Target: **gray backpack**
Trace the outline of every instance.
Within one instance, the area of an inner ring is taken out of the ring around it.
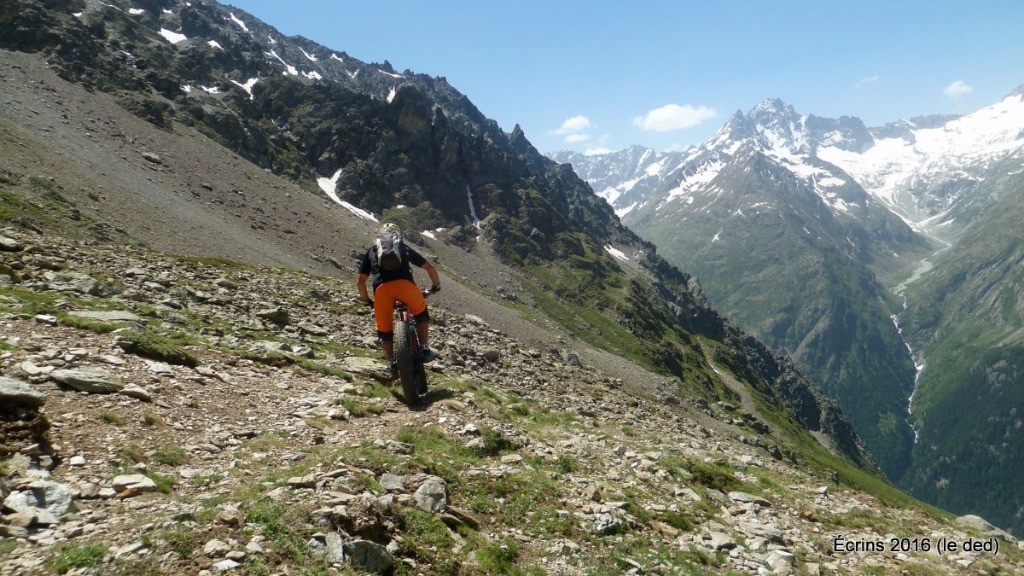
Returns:
[[[376,247],[377,265],[382,270],[391,271],[400,269],[405,263],[405,255],[403,242],[401,237],[397,231],[389,229],[383,229],[377,232],[376,239]]]

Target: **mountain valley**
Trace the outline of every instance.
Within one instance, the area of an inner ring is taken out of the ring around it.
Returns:
[[[827,119],[800,115],[780,100],[766,100],[746,114],[738,113],[708,143],[683,153],[661,153],[639,147],[607,155],[554,154],[556,160],[569,163],[620,213],[625,223],[658,246],[667,259],[700,277],[709,298],[745,328],[794,357],[842,406],[888,476],[924,499],[965,510],[981,503],[1006,526],[1019,527],[1022,502],[1004,462],[1014,462],[1020,436],[1005,427],[1013,426],[1015,390],[991,390],[980,403],[966,402],[998,380],[1012,387],[1019,330],[1019,238],[1009,221],[1018,216],[1024,110],[1020,89],[995,105],[962,117],[922,117],[869,129],[855,118]],[[996,424],[978,428],[985,418]]]

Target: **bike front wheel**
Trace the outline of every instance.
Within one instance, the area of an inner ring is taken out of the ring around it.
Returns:
[[[425,368],[415,349],[408,333],[404,330],[395,331],[394,352],[406,404],[411,406],[417,404],[426,389],[426,373]]]

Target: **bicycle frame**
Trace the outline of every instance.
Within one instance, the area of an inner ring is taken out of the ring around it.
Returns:
[[[399,318],[400,322],[403,326],[408,336],[412,351],[418,355],[420,352],[421,348],[418,336],[417,328],[415,319],[406,306],[401,301],[395,302],[395,309]]]

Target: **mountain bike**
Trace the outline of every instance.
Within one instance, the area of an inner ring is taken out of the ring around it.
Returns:
[[[417,330],[416,321],[403,302],[399,301],[395,303],[396,323],[397,328],[394,333],[394,358],[396,362],[406,404],[410,406],[416,405],[427,392],[427,377],[422,355],[422,349]],[[429,290],[424,290],[423,294],[426,299],[433,293]]]

